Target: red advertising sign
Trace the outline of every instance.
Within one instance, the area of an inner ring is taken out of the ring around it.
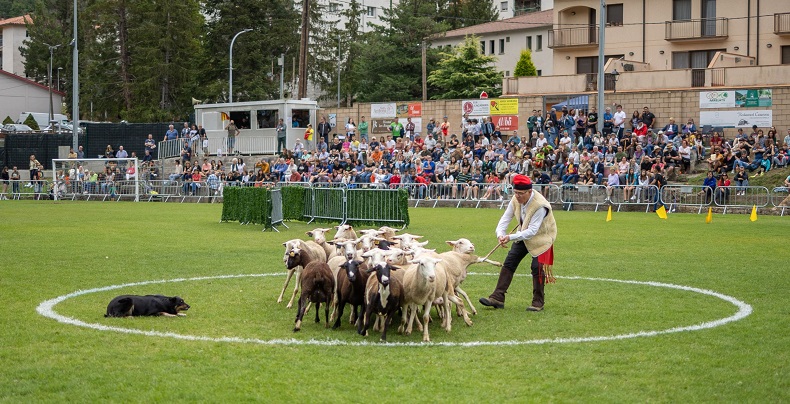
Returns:
[[[411,117],[421,117],[422,113],[422,104],[420,103],[412,103],[408,104],[408,116]]]
[[[500,131],[509,131],[518,130],[518,116],[514,115],[504,115],[500,116],[492,116],[493,122]]]

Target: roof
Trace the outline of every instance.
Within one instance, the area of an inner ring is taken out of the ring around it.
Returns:
[[[444,38],[460,37],[490,33],[496,32],[496,33],[534,28],[553,25],[553,9],[523,14],[512,18],[494,21],[458,29],[445,32]]]
[[[0,20],[0,27],[8,25],[26,25],[26,23],[32,23],[32,20],[29,14],[27,14],[23,16],[14,17],[2,20]]]
[[[16,79],[25,83],[29,85],[33,85],[43,89],[49,91],[49,87],[24,77],[16,75],[12,73],[0,69],[0,74]],[[56,94],[65,97],[67,93],[55,90],[57,89],[52,89],[53,94]]]

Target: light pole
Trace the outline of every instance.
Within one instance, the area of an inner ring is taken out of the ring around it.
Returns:
[[[77,0],[74,0],[73,9],[73,44],[72,93],[72,146],[74,150],[78,150],[79,115],[79,84],[78,75],[79,69],[78,64],[79,50],[78,52],[77,21],[78,15]]]
[[[284,54],[281,54],[279,58],[278,59],[278,64],[281,68],[280,81],[280,100],[284,99]]]
[[[52,88],[52,74],[53,56],[54,50],[61,46],[60,44],[56,45],[50,45],[45,43],[44,45],[48,47],[50,55],[50,60],[48,70],[48,78],[49,96],[50,100],[49,105],[49,120],[51,125],[54,118]]]
[[[233,101],[233,45],[237,37],[242,34],[253,30],[251,29],[245,29],[235,34],[231,41],[229,53],[229,102],[232,103]]]
[[[60,90],[59,86],[61,81],[60,80],[60,73],[63,68],[62,67],[58,67],[57,72],[57,91],[61,91]]]
[[[340,74],[341,74],[340,70],[341,48],[341,38],[339,34],[338,37],[338,44],[337,67],[337,76],[338,74],[337,81],[337,108],[340,108],[340,97],[341,93],[340,86]]]

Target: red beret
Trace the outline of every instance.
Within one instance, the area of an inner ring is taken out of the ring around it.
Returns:
[[[519,190],[528,190],[532,189],[532,183],[529,177],[524,175],[519,174],[514,176],[512,181],[514,189]]]

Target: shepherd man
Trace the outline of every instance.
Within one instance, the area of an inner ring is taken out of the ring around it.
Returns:
[[[528,256],[531,258],[531,269],[533,289],[532,303],[526,311],[539,312],[544,309],[544,287],[546,283],[555,281],[550,269],[553,264],[553,246],[557,233],[556,223],[550,203],[538,192],[533,191],[530,177],[520,174],[513,177],[514,196],[496,226],[496,234],[499,245],[506,248],[511,240],[513,244],[502,266],[495,290],[488,298],[479,298],[480,303],[486,306],[503,309],[507,292],[516,270],[523,259]],[[518,227],[508,235],[507,229],[514,216],[518,218]]]

